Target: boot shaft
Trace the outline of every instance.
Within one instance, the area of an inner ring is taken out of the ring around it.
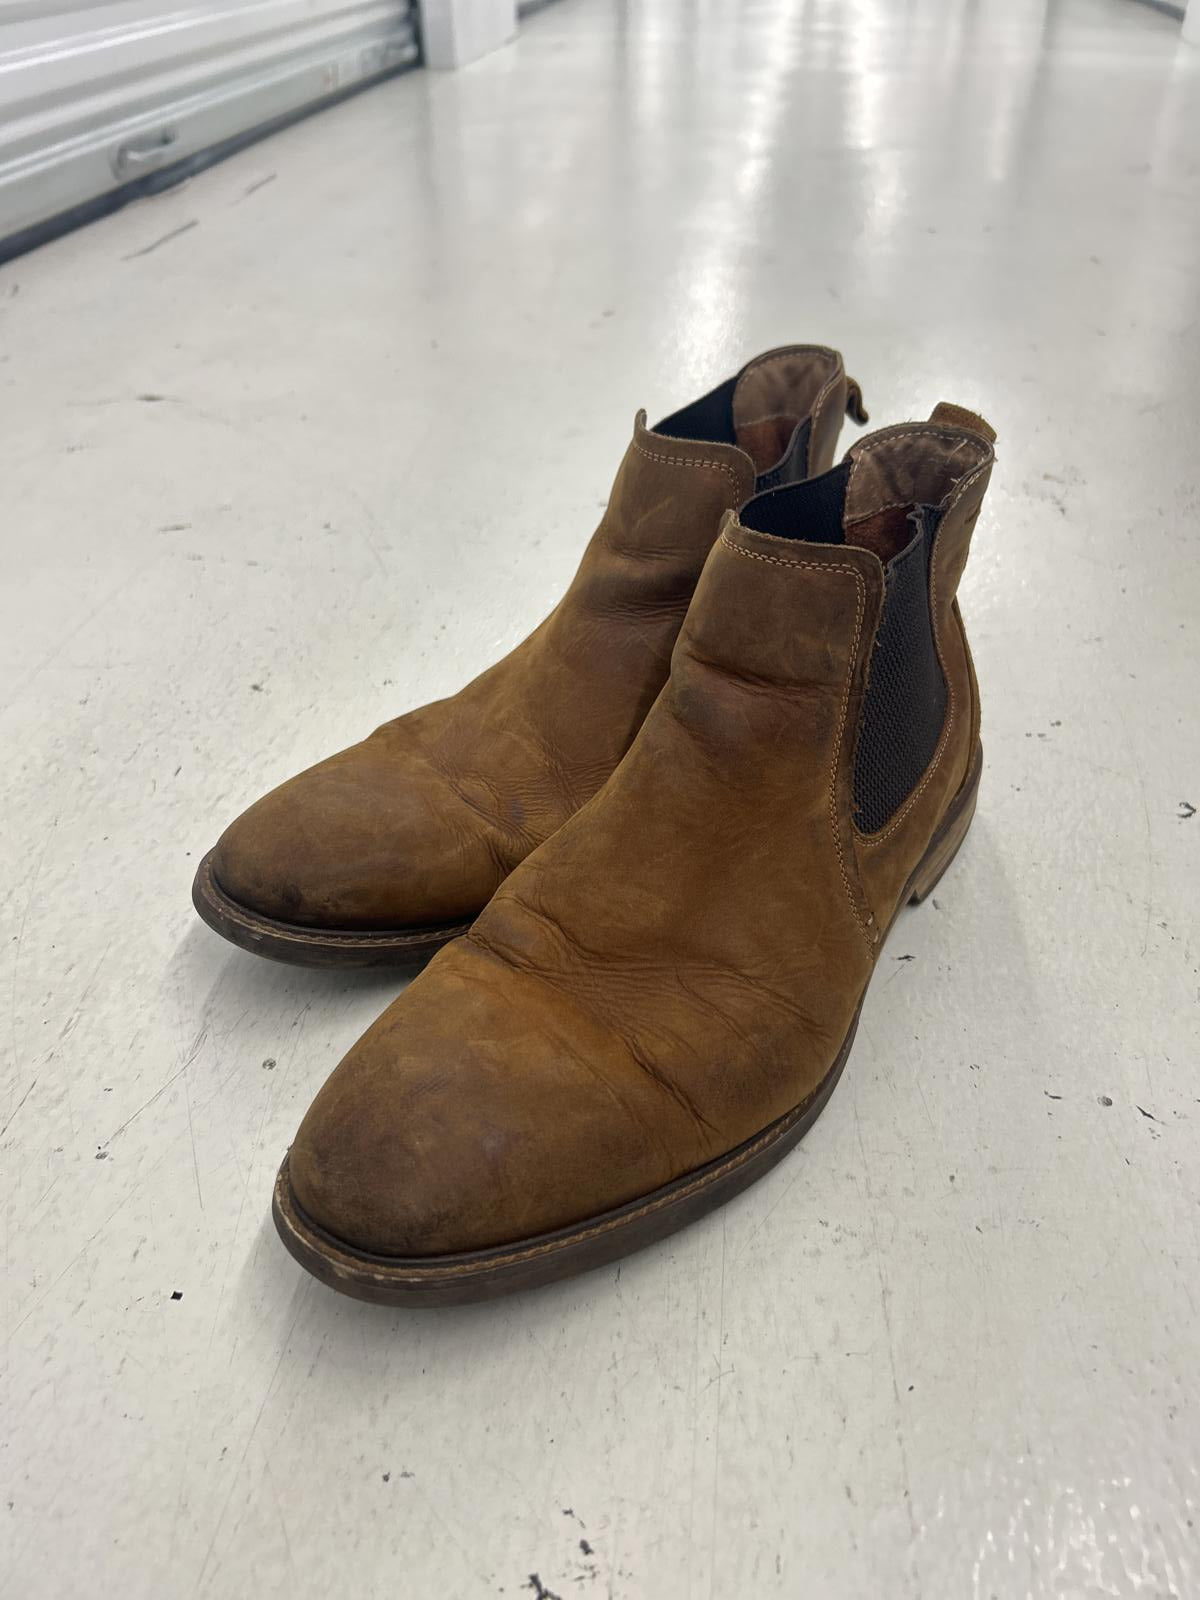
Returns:
[[[618,471],[605,513],[557,614],[563,641],[590,617],[645,623],[652,649],[663,633],[668,657],[675,630],[685,613],[725,511],[737,508],[758,491],[799,482],[832,466],[843,415],[866,421],[860,386],[847,376],[841,354],[825,347],[796,345],[765,352],[704,396],[649,428],[643,411],[635,418],[634,435]]]
[[[871,946],[883,935],[904,882],[976,758],[979,726],[978,691],[956,595],[993,461],[992,430],[980,419],[955,407],[939,406],[928,423],[898,425],[856,442],[841,464],[812,481],[759,494],[725,524],[676,647],[670,689],[680,706],[702,705],[715,716],[729,692],[718,683],[759,685],[762,691],[749,714],[751,724],[784,718],[770,735],[807,754],[795,801],[803,810],[828,797],[835,846],[852,912]]]

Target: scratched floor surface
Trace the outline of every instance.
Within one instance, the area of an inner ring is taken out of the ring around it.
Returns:
[[[0,271],[0,492],[3,502],[0,1187],[4,1228],[3,1369],[0,1379],[0,1594],[50,1597],[611,1596],[621,1600],[1197,1595],[1200,1427],[1197,719],[1200,67],[1169,18],[1126,0],[744,0],[738,5],[566,0],[536,15],[515,47],[453,78],[413,73]],[[275,1167],[318,1084],[397,987],[392,979],[292,972],[232,951],[193,919],[189,879],[223,822],[270,784],[401,710],[451,690],[524,634],[559,594],[596,519],[639,404],[664,414],[766,345],[799,338],[841,345],[879,423],[925,413],[941,397],[984,410],[999,430],[1001,461],[963,596],[983,682],[986,767],[978,825],[936,899],[897,925],[841,1088],[801,1150],[723,1213],[616,1269],[490,1308],[403,1316],[338,1300],[285,1257],[266,1215]]]

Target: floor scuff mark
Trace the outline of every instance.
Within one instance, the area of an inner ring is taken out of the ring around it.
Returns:
[[[123,257],[122,260],[129,261],[147,255],[155,251],[163,245],[199,226],[198,220],[191,220],[154,241],[150,244]]]

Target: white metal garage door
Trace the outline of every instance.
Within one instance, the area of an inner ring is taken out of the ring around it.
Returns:
[[[417,58],[414,0],[204,0],[172,6],[160,0],[0,0],[0,241],[153,172]]]

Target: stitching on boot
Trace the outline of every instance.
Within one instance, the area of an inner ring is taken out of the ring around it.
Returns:
[[[775,352],[756,358],[750,362],[745,370],[746,372],[759,371],[784,361],[794,359],[801,354],[817,354],[826,355],[836,360],[840,359],[839,353],[831,347],[812,345],[797,345],[785,347]]]
[[[825,563],[789,560],[749,550],[730,541],[723,531],[720,541],[733,553],[779,566],[813,570],[845,572],[853,576],[856,583],[856,622],[851,654],[851,665],[843,688],[834,756],[829,781],[829,811],[832,834],[842,879],[854,922],[870,948],[874,947],[877,935],[867,930],[875,928],[875,920],[861,882],[859,886],[864,902],[868,907],[866,924],[862,919],[852,890],[837,820],[836,795],[837,774],[842,754],[850,693],[862,630],[865,607],[865,582],[857,568],[848,564]]]
[[[753,559],[780,566],[802,568],[811,570],[844,572],[853,576],[861,582],[861,576],[856,567],[843,563],[832,563],[790,560],[747,549],[731,541],[723,531],[719,541],[734,553]]]
[[[736,490],[740,493],[742,488],[738,475],[728,463],[711,461],[701,458],[691,458],[668,455],[651,451],[642,445],[635,439],[632,444],[638,452],[650,460],[664,464],[683,467],[703,467],[723,473],[732,481]]]

